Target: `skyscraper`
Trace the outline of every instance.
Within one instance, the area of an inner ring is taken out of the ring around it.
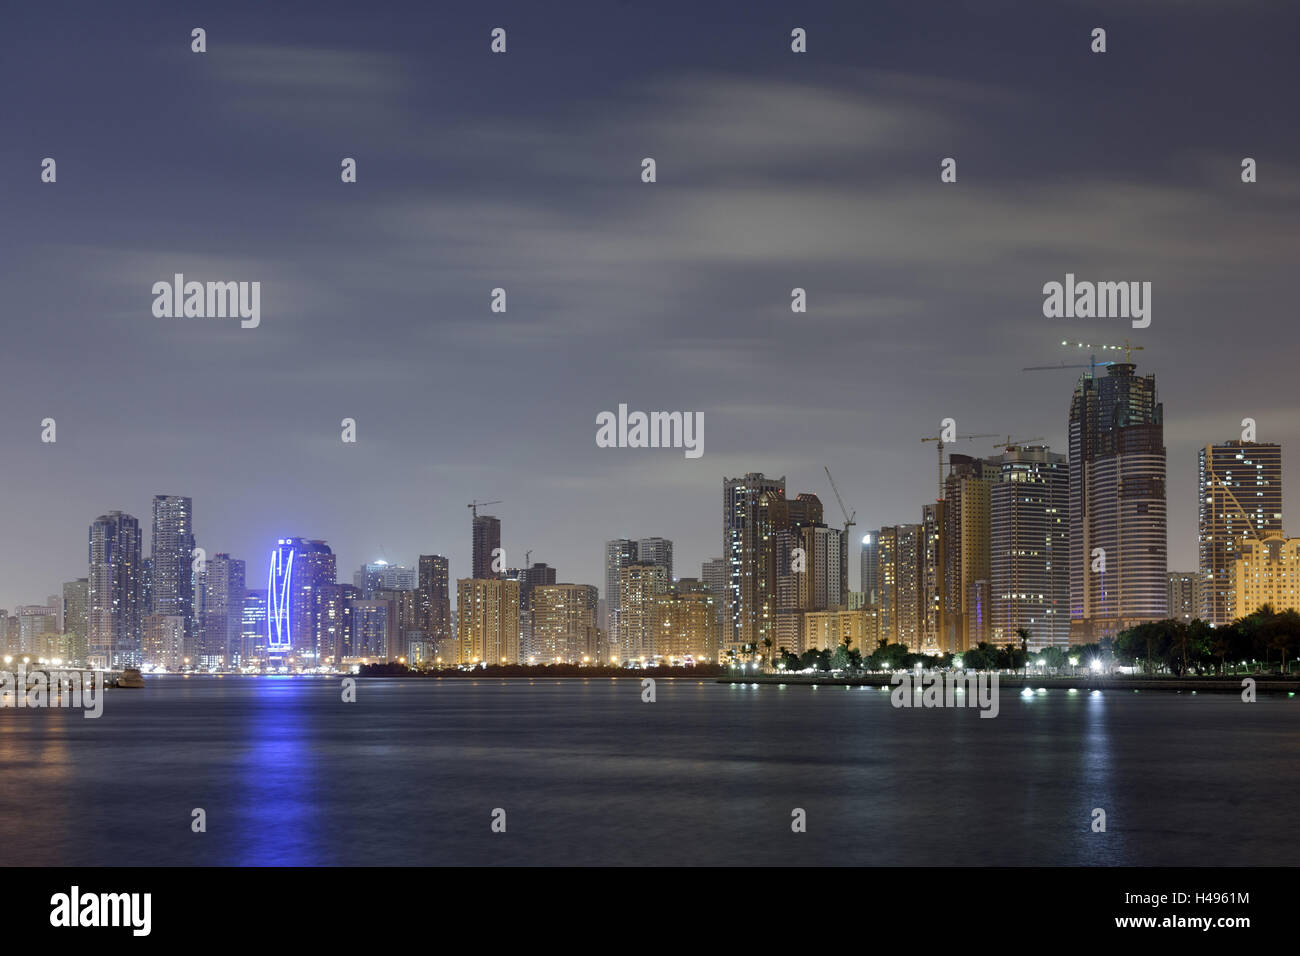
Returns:
[[[504,561],[496,561],[499,570],[493,570],[494,559],[501,548],[501,524],[499,518],[488,515],[480,515],[476,513],[472,519],[472,564],[473,580],[499,579],[503,577]]]
[[[619,624],[619,618],[621,603],[621,569],[638,561],[638,543],[634,540],[624,538],[610,540],[605,543],[605,598],[607,610],[607,639],[610,647],[617,650],[622,648]]]
[[[1201,576],[1199,572],[1183,571],[1171,571],[1167,573],[1169,613],[1170,617],[1187,623],[1198,617],[1201,604]],[[1233,571],[1235,576],[1235,561]]]
[[[1234,606],[1235,562],[1241,555],[1246,542],[1259,541],[1282,534],[1282,472],[1281,449],[1279,444],[1229,441],[1221,444],[1204,446],[1198,453],[1198,545],[1201,582],[1197,615],[1216,626],[1229,623],[1235,618],[1251,612],[1255,608],[1241,609]]]
[[[1052,453],[1046,446],[1007,447],[1001,459],[998,476],[991,489],[991,583],[988,629],[993,645],[1019,644],[1018,632],[1022,627],[1030,633],[1029,648],[1033,652],[1053,645],[1065,649],[1070,645],[1068,528],[1069,524],[1069,473],[1065,455]]]
[[[623,660],[650,660],[655,655],[654,612],[656,598],[668,591],[669,584],[666,569],[659,565],[636,563],[623,567],[621,573],[620,592],[621,602],[619,618],[620,624],[621,656]]]
[[[1096,642],[1142,622],[1167,617],[1167,577],[1166,451],[1163,440],[1163,406],[1158,402],[1155,375],[1136,376],[1133,363],[1114,363],[1101,380],[1088,373],[1080,378],[1072,398],[1069,427],[1071,585],[1070,590],[1071,643]]]
[[[544,563],[534,562],[530,567],[517,570],[513,577],[520,583],[520,628],[521,660],[529,661],[535,658],[544,660],[533,644],[531,609],[530,601],[533,589],[540,585],[554,585],[558,579],[556,569]]]
[[[246,589],[243,611],[243,616],[241,661],[247,666],[258,665],[265,663],[267,639],[267,589]]]
[[[944,584],[946,647],[951,653],[965,650],[979,643],[973,632],[978,628],[972,603],[987,591],[991,573],[990,558],[991,488],[999,473],[999,461],[952,453],[950,457],[950,470],[944,481],[946,570]]]
[[[860,588],[862,592],[864,603],[868,606],[875,606],[879,604],[878,548],[878,540],[874,531],[864,534],[861,541],[860,564]]]
[[[598,645],[595,617],[597,597],[597,587],[589,585],[559,583],[533,585],[530,598],[530,627],[533,644],[531,655],[540,663],[598,661],[600,652]]]
[[[957,602],[950,601],[947,588],[948,550],[948,530],[945,526],[946,501],[935,501],[923,505],[922,510],[919,577],[921,641],[922,650],[927,653],[941,653],[958,650],[950,645],[952,638],[947,623],[948,610]]]
[[[877,533],[879,544],[879,580],[880,598],[879,637],[890,643],[902,643],[915,652],[920,649],[922,634],[920,576],[920,554],[923,536],[922,527],[916,523],[882,527]]]
[[[134,517],[119,511],[114,511],[95,519],[89,530],[89,557],[87,621],[89,662],[91,666],[106,667],[140,666],[141,660],[142,623],[141,586],[142,545],[139,521]]]
[[[231,558],[228,553],[218,553],[207,560],[203,581],[203,601],[202,638],[199,651],[206,666],[235,667],[241,663],[243,617],[245,590],[245,564],[243,560]]]
[[[63,584],[63,631],[67,645],[67,657],[74,663],[84,663],[87,655],[87,619],[89,588],[87,578],[80,578]]]
[[[458,644],[457,663],[519,664],[519,583],[515,581],[494,579],[458,579],[457,612]]]
[[[353,585],[358,589],[364,599],[369,599],[375,591],[382,589],[393,590],[415,590],[417,586],[417,573],[415,569],[401,565],[393,565],[382,559],[362,566],[354,575]]]
[[[673,541],[659,537],[641,538],[637,544],[637,560],[644,564],[654,564],[665,568],[668,581],[673,581]]]
[[[354,585],[338,583],[326,583],[315,589],[316,643],[321,650],[321,663],[337,666],[346,659],[361,655],[354,653],[356,638],[354,622],[354,607],[362,598],[361,590]]]
[[[418,566],[418,623],[426,638],[433,646],[435,654],[451,660],[455,655],[449,643],[451,636],[451,598],[449,584],[449,560],[444,555],[419,555]]]
[[[759,473],[748,473],[742,478],[724,478],[723,525],[723,551],[728,573],[724,627],[719,639],[719,652],[740,654],[746,645],[761,643],[769,634],[773,621],[775,597],[775,557],[771,548],[770,522],[763,522],[762,515],[772,500],[785,500],[785,477],[770,479]]]
[[[268,655],[282,659],[293,656],[296,667],[315,667],[322,655],[317,646],[317,618],[315,590],[323,585],[336,583],[336,558],[323,540],[296,538],[281,538],[272,554],[268,588]]]
[[[155,495],[152,502],[151,571],[149,613],[166,616],[179,616],[184,619],[187,641],[196,641],[199,635],[198,623],[195,612],[196,597],[192,566],[195,545],[192,499],[184,496]]]

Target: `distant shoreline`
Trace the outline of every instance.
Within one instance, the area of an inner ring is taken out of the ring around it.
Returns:
[[[1240,694],[1243,690],[1242,680],[1249,676],[1254,681],[1257,694],[1294,694],[1300,691],[1300,679],[1252,675],[1235,678],[1210,677],[1190,678],[1172,678],[1080,675],[1076,677],[1026,677],[1016,674],[998,674],[999,688],[1020,689],[1068,690],[1194,692]],[[835,686],[891,687],[891,673],[873,674],[850,677],[802,674],[752,674],[747,676],[726,674],[719,676],[717,683],[734,685],[757,684]]]

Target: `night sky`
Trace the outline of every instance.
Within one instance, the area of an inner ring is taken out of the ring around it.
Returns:
[[[759,470],[823,497],[828,524],[842,521],[821,467],[828,464],[861,531],[918,518],[935,491],[935,446],[919,442],[953,416],[960,431],[1044,437],[1064,452],[1073,371],[1021,373],[1021,367],[1087,359],[1060,341],[1140,342],[1139,372],[1156,371],[1167,420],[1171,569],[1195,568],[1197,447],[1239,437],[1243,416],[1258,419],[1260,439],[1285,443],[1286,532],[1300,535],[1295,284],[1300,257],[1297,14],[1291,3],[1187,2],[743,3],[442,4],[94,3],[10,4],[0,28],[0,262],[4,313],[0,376],[0,607],[39,602],[85,571],[88,524],[117,508],[148,522],[153,494],[193,496],[198,545],[246,559],[250,586],[264,586],[268,554],[278,536],[324,537],[338,554],[340,580],[371,559],[414,564],[419,552],[449,554],[453,578],[469,575],[471,499],[495,499],[511,567],[530,549],[565,581],[603,584],[603,542],[610,537],[671,537],[679,576],[721,553],[722,478]],[[1142,331],[1121,320],[1043,318],[1041,287],[1070,271],[1081,279],[1152,281],[1153,322]],[[180,271],[189,279],[261,281],[261,327],[242,330],[236,320],[154,318],[151,285]],[[595,415],[618,408],[704,412],[704,454],[595,447]],[[808,289],[808,314],[791,314],[790,289]],[[357,158],[358,183],[340,183],[341,158]],[[957,158],[958,183],[940,183],[939,161]],[[489,311],[491,288],[507,289],[508,314]],[[1108,53],[1089,52],[1094,26],[1108,29]],[[794,26],[808,30],[808,54],[789,51]],[[508,30],[508,53],[488,51],[495,26]],[[1258,160],[1258,183],[1240,182],[1244,156]],[[357,420],[358,443],[340,442],[342,418]],[[954,452],[993,454],[992,439],[954,447]],[[194,26],[207,29],[207,53],[189,51]],[[639,181],[645,156],[657,159],[658,183]],[[57,184],[39,181],[45,156],[57,160]],[[39,441],[44,417],[57,419],[57,443]]]

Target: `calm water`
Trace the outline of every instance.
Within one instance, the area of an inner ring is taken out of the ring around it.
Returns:
[[[1300,835],[1292,822],[1300,783],[1300,699],[1265,698],[1250,706],[1234,696],[1110,692],[1100,696],[1053,691],[1027,700],[1005,690],[997,719],[979,719],[975,709],[895,710],[885,692],[855,688],[755,687],[659,681],[657,704],[642,704],[636,681],[361,681],[356,704],[341,704],[338,680],[150,677],[146,690],[109,690],[102,719],[86,720],[77,711],[0,711],[0,863],[85,865],[594,864],[1078,864],[1217,865],[1292,864],[1300,855]],[[492,808],[506,808],[508,833],[489,832]],[[1108,833],[1089,832],[1093,807],[1107,810]],[[807,810],[808,832],[790,832],[791,809]],[[207,833],[190,832],[191,809],[207,810]]]

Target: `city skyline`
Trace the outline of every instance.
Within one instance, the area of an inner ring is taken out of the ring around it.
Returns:
[[[1293,87],[1295,67],[1268,12],[1248,4],[1213,22],[1195,5],[1171,19],[1156,2],[1105,11],[1113,46],[1099,70],[1077,7],[993,19],[973,10],[938,12],[893,3],[868,25],[846,5],[807,15],[810,55],[788,53],[789,11],[754,12],[715,36],[678,12],[636,19],[641,44],[607,43],[598,12],[554,22],[539,10],[513,11],[511,53],[483,64],[480,19],[452,11],[437,23],[439,57],[430,62],[426,42],[323,3],[308,25],[278,11],[206,14],[210,52],[191,55],[186,15],[166,13],[145,32],[119,35],[110,12],[87,7],[71,33],[22,10],[15,17],[31,40],[0,65],[10,82],[48,70],[44,113],[27,115],[0,147],[0,162],[15,177],[3,246],[11,268],[3,397],[6,494],[0,502],[0,607],[28,603],[81,574],[84,525],[117,508],[147,521],[153,493],[189,496],[202,546],[254,562],[281,535],[325,535],[345,568],[437,550],[465,569],[464,504],[495,498],[511,566],[527,549],[574,581],[601,582],[601,543],[628,534],[672,537],[681,561],[716,557],[715,481],[757,470],[828,498],[827,464],[863,528],[918,521],[917,487],[934,457],[920,440],[953,416],[961,432],[1038,435],[1063,452],[1071,372],[1020,372],[1021,367],[1082,360],[1059,342],[1142,343],[1141,368],[1160,375],[1168,454],[1169,566],[1196,568],[1197,449],[1236,438],[1246,416],[1294,469],[1300,414],[1275,384],[1290,374],[1290,265],[1298,253],[1296,131],[1277,120],[1275,91]],[[258,328],[153,317],[151,284],[180,272],[199,279],[249,278],[264,284]],[[1113,320],[1044,318],[1041,288],[1068,274],[1152,282],[1152,326],[1139,332]],[[595,447],[595,416],[617,406],[691,409],[707,417],[705,454]],[[137,141],[158,115],[186,115],[196,99],[208,107],[182,150],[159,158]],[[1231,334],[1267,344],[1234,368],[1213,345]],[[474,78],[472,96],[416,97],[451,76]],[[338,183],[339,157],[358,157],[358,183]],[[58,183],[40,183],[38,161],[59,159]],[[658,182],[639,182],[644,155],[659,159]],[[958,182],[939,182],[942,157],[958,158]],[[490,312],[490,291],[508,289],[509,313]],[[808,312],[790,314],[791,288],[807,289]],[[1259,161],[1258,182],[1240,182],[1242,156]],[[539,52],[581,46],[584,65]],[[338,441],[343,418],[357,421],[357,444]],[[52,341],[59,343],[60,375],[43,371]],[[58,421],[57,443],[39,441],[44,418]],[[1206,54],[1202,29],[1210,21],[1222,47]],[[1178,76],[1179,97],[1146,78]],[[74,78],[92,72],[106,79],[90,91]]]

